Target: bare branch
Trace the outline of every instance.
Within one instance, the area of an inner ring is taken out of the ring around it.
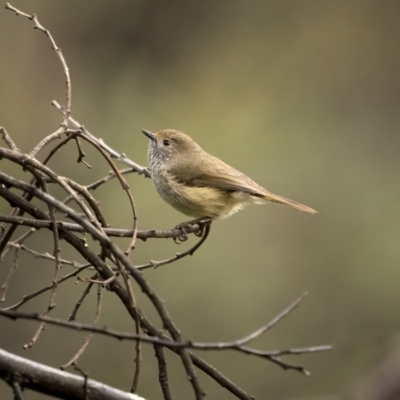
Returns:
[[[39,143],[31,152],[28,157],[34,159],[40,151],[46,146],[53,141],[61,138],[65,131],[65,129],[62,125],[61,127],[51,134],[46,137],[41,141]]]
[[[133,233],[131,242],[126,252],[127,256],[131,252],[135,245],[136,238],[137,232],[137,214],[134,200],[130,191],[129,185],[120,173],[118,169],[115,165],[106,151],[98,144],[97,140],[92,139],[87,133],[83,127],[79,130],[79,134],[82,138],[90,143],[99,151],[109,164],[113,171],[116,176],[120,182],[122,187],[126,192],[131,206],[133,217]]]
[[[84,399],[85,378],[53,368],[44,365],[12,354],[0,349],[0,378],[5,379],[9,379],[14,376],[25,389],[31,389],[38,392],[56,397],[60,399],[71,400],[80,400]],[[91,379],[87,379],[87,390],[90,391],[91,399],[102,400],[145,400],[144,398],[112,387]]]
[[[139,340],[144,342],[176,349],[187,348],[206,351],[213,350],[233,350],[267,359],[282,366],[289,365],[280,361],[278,357],[286,355],[299,355],[309,353],[323,352],[332,350],[332,345],[327,345],[315,346],[302,348],[268,351],[264,351],[242,346],[241,343],[248,337],[229,342],[223,342],[207,343],[191,341],[174,341],[168,338],[163,338],[146,335],[141,335],[134,333],[117,331],[106,327],[100,327],[89,324],[67,321],[35,313],[16,312],[3,309],[0,309],[0,315],[10,318],[14,320],[21,319],[25,319],[39,321],[80,331],[86,331],[111,337],[120,340]],[[285,369],[303,369],[303,367],[291,366]],[[277,319],[275,317],[271,322]]]
[[[236,342],[237,346],[242,346],[247,343],[253,340],[269,330],[273,327],[294,310],[304,299],[308,294],[307,290],[298,298],[271,321],[257,330],[245,337]]]
[[[67,321],[75,321],[76,319],[77,314],[85,299],[90,292],[90,291],[93,286],[93,282],[89,282],[89,283],[86,287],[81,296],[78,300],[73,309],[73,310],[69,316],[68,315]],[[91,278],[96,279],[98,275],[97,273]]]
[[[8,134],[4,127],[0,127],[0,133],[3,139],[7,145],[11,150],[18,151],[18,152],[20,151],[19,149]]]
[[[192,247],[185,251],[181,253],[176,253],[176,255],[170,258],[158,261],[152,260],[147,264],[136,266],[136,270],[142,270],[150,268],[155,268],[172,263],[176,261],[189,255],[192,256],[197,249],[204,243],[208,236],[210,231],[211,223],[206,226],[203,234],[200,240]],[[179,228],[177,231],[180,232],[176,237],[178,240],[182,233]]]
[[[10,269],[6,279],[2,286],[0,287],[1,295],[0,302],[4,302],[5,301],[8,288],[11,282],[12,277],[15,270],[18,266],[19,252],[20,248],[16,248],[15,251],[13,263]]]
[[[172,397],[168,379],[168,374],[164,352],[162,346],[161,346],[154,344],[155,355],[157,359],[159,370],[159,381],[162,391],[164,399],[165,400],[172,400]]]
[[[24,13],[12,6],[8,3],[6,3],[6,9],[13,11],[18,16],[22,16],[28,18],[34,22],[34,28],[40,30],[45,33],[45,34],[51,42],[52,48],[56,53],[59,58],[63,68],[66,82],[66,105],[65,109],[63,113],[64,117],[63,125],[63,129],[66,129],[68,125],[68,120],[71,113],[71,82],[70,78],[69,69],[66,62],[61,50],[56,44],[49,30],[43,27],[39,22],[35,14],[31,15]],[[32,157],[35,157],[37,153],[42,148],[38,147],[31,153]]]
[[[37,220],[18,216],[4,215],[0,215],[0,221],[26,226],[38,228],[46,228],[51,229],[52,224],[50,220]],[[181,230],[177,228],[164,231],[152,229],[150,230],[137,230],[137,238],[144,241],[150,238],[174,238],[178,239],[182,234]],[[133,229],[103,228],[104,232],[109,236],[114,237],[132,237],[133,233]],[[72,232],[87,233],[87,231],[81,225],[63,221],[56,221],[57,228],[67,230]],[[198,225],[193,225],[186,229],[186,234],[194,233],[200,230]],[[142,266],[144,270],[146,267]],[[149,265],[150,267],[155,265]]]
[[[19,250],[25,251],[30,254],[35,258],[39,258],[52,261],[55,261],[55,257],[52,255],[46,252],[47,253],[41,253],[33,250],[29,248],[22,244],[22,245],[18,244],[17,241],[16,241],[8,243],[10,248],[21,249]],[[65,265],[71,266],[75,268],[79,268],[83,266],[82,265],[72,260],[72,261],[64,259],[60,259],[60,264]]]
[[[83,377],[84,379],[84,383],[83,387],[84,393],[84,400],[89,400],[89,396],[88,381],[89,377],[87,373],[86,373],[80,368],[76,365],[74,366],[74,370],[78,371]]]
[[[55,300],[61,267],[60,244],[59,233],[57,228],[55,216],[55,212],[53,206],[49,205],[48,207],[52,225],[53,236],[54,246],[53,254],[55,261],[55,270],[54,275],[53,286],[51,292],[51,296],[49,304],[49,311],[56,307]],[[45,183],[41,181],[42,190],[47,193],[47,187]]]
[[[100,137],[100,139],[93,135],[87,130],[85,128],[85,132],[88,137],[97,142],[100,147],[108,153],[111,157],[116,159],[117,161],[125,164],[129,166],[129,167],[140,175],[143,175],[149,179],[151,175],[149,170],[145,167],[139,165],[128,158],[123,153],[119,153],[106,144]],[[69,120],[75,128],[80,129],[84,128],[82,124],[81,124],[70,116]],[[60,112],[64,114],[64,109],[55,99],[52,103]]]
[[[21,307],[22,305],[26,303],[30,300],[49,290],[51,290],[54,284],[53,282],[45,287],[28,295],[23,296],[23,299],[19,302],[9,307],[3,309],[3,310],[7,310],[14,311]],[[91,264],[87,264],[85,265],[80,267],[68,274],[62,277],[58,280],[58,284],[59,284],[77,275],[85,269],[89,268]]]
[[[81,347],[77,352],[68,362],[61,366],[61,369],[65,369],[72,365],[75,365],[78,360],[84,352],[93,336],[95,332],[90,332],[85,339]],[[102,286],[98,284],[96,311],[93,323],[93,326],[97,326],[100,318],[102,297]],[[80,299],[72,314],[68,319],[69,321],[75,319],[78,308],[82,304],[83,300],[89,292],[92,285],[90,282],[83,295]],[[97,277],[97,274],[94,276]]]
[[[91,169],[92,168],[85,160],[84,162],[84,158],[86,155],[83,150],[81,146],[80,142],[78,138],[74,138],[75,141],[78,149],[78,157],[77,162],[80,163],[80,162],[84,164],[87,168]]]
[[[78,192],[89,204],[94,212],[95,212],[96,217],[100,223],[102,227],[104,227],[108,226],[108,225],[102,212],[99,206],[99,202],[93,197],[87,189],[87,188],[83,186],[78,184],[72,180],[68,178],[64,178],[71,188]]]
[[[23,347],[25,349],[32,348],[35,344],[39,338],[41,333],[45,330],[46,326],[46,325],[43,321],[39,326],[32,338],[29,342],[24,344]],[[41,315],[45,316],[48,314],[49,310],[48,310]]]

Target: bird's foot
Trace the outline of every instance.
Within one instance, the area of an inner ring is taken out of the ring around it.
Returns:
[[[180,229],[182,233],[182,234],[175,238],[174,239],[175,243],[180,244],[180,242],[185,242],[188,238],[186,228],[187,228],[194,225],[198,225],[200,227],[193,233],[198,237],[202,237],[204,233],[205,227],[211,224],[212,220],[211,218],[207,217],[203,217],[196,219],[192,220],[181,223],[176,226],[175,229]]]
[[[178,236],[173,238],[173,239],[176,244],[180,244],[180,243],[185,241],[188,240],[187,232],[186,231],[185,226],[181,226],[181,224],[180,224],[176,226],[175,225],[175,229],[179,229],[181,232],[182,233]]]

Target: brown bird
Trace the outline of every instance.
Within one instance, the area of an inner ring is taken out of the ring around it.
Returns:
[[[305,205],[269,192],[244,174],[203,150],[198,144],[185,134],[171,129],[164,129],[155,133],[145,130],[141,130],[150,140],[148,151],[148,157],[151,168],[152,180],[160,196],[169,204],[182,213],[199,219],[203,218],[211,220],[222,218],[227,218],[249,204],[263,204],[269,202],[273,202],[287,206],[301,212],[316,214],[315,210]]]

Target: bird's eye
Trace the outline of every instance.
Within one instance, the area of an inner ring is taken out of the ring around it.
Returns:
[[[169,140],[165,139],[164,141],[163,139],[163,145],[166,146],[170,146],[171,142]]]

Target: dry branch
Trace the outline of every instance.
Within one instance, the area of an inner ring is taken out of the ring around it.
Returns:
[[[53,368],[44,365],[15,355],[0,349],[0,378],[12,384],[15,380],[23,389],[30,389],[45,394],[57,397],[58,399],[73,400],[80,400],[84,399],[84,390],[85,378]],[[89,378],[87,382],[87,387],[90,392],[90,400],[145,400],[144,398],[131,393],[125,392]]]

